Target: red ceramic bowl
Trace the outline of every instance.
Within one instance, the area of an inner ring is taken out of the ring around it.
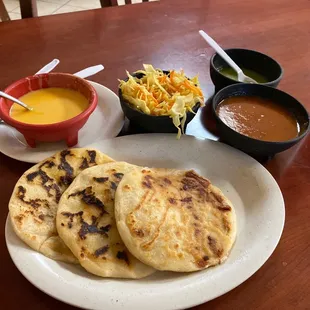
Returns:
[[[35,125],[23,123],[15,120],[10,117],[10,110],[13,102],[7,99],[3,98],[0,99],[0,116],[5,122],[13,127],[23,134],[29,146],[34,147],[36,146],[36,141],[51,142],[65,140],[69,147],[76,145],[78,142],[78,131],[84,126],[90,115],[96,108],[98,100],[97,94],[94,88],[85,80],[70,74],[62,73],[50,73],[44,74],[30,76],[22,79],[15,82],[6,88],[5,92],[13,97],[18,98],[29,92],[45,88],[54,87],[67,88],[78,91],[88,99],[89,105],[87,109],[78,115],[66,121],[50,124]]]

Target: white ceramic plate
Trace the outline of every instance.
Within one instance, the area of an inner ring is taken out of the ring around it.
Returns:
[[[98,105],[94,112],[92,113],[84,127],[79,132],[79,143],[74,147],[84,147],[101,139],[108,139],[116,137],[120,131],[124,123],[124,115],[120,106],[119,99],[116,94],[104,86],[94,82],[89,81],[97,91],[98,97]],[[4,124],[0,124],[0,152],[14,159],[26,162],[35,163],[39,162],[61,150],[67,148],[67,146],[64,141],[53,143],[39,143],[36,148],[31,148],[27,145],[23,135],[13,128]]]
[[[284,223],[285,213],[283,197],[277,183],[266,169],[255,160],[241,152],[221,143],[208,140],[197,139],[190,136],[183,136],[180,140],[176,140],[175,135],[159,134],[146,134],[127,136],[98,142],[92,145],[113,158],[151,167],[164,167],[188,169],[192,168],[209,179],[224,192],[234,205],[237,216],[237,239],[228,260],[221,265],[200,272],[188,273],[157,272],[153,275],[143,279],[137,280],[104,279],[89,274],[80,267],[51,260],[35,252],[18,239],[12,228],[9,220],[6,224],[6,242],[13,261],[22,274],[39,289],[52,296],[67,303],[84,308],[93,309],[146,309],[150,310],[183,309],[208,301],[225,293],[242,283],[260,268],[273,252],[280,238]]]

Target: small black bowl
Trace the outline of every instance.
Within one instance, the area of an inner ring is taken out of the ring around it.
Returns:
[[[168,116],[159,116],[149,115],[142,112],[132,106],[127,100],[123,98],[121,89],[120,88],[118,93],[122,109],[126,117],[134,124],[144,129],[149,132],[164,133],[177,133],[178,129],[174,125],[172,119]],[[184,131],[185,131],[188,123],[194,118],[195,114],[187,111],[187,115],[184,127]],[[139,73],[137,74],[135,73],[131,75],[140,79],[143,77],[143,73]],[[191,109],[196,113],[200,106],[199,102]],[[170,71],[162,71],[168,75]],[[129,80],[127,78],[125,81]]]
[[[277,89],[259,84],[243,84],[236,84],[225,87],[214,96],[212,104],[212,109],[215,116],[220,135],[222,141],[253,156],[258,156],[267,157],[272,156],[291,147],[304,138],[309,131],[309,114],[302,104],[293,97],[286,93]],[[239,133],[226,125],[218,116],[216,112],[216,108],[221,101],[231,96],[253,96],[268,99],[279,104],[293,114],[299,123],[300,129],[299,136],[293,139],[281,142],[271,142],[254,139]]]
[[[283,76],[283,70],[280,65],[280,64],[270,57],[257,51],[244,49],[236,49],[226,49],[225,52],[237,63],[239,67],[249,69],[254,71],[260,74],[265,77],[269,81],[266,83],[261,83],[261,85],[271,86],[276,88]],[[210,58],[210,73],[213,84],[214,83],[216,92],[225,87],[234,84],[243,83],[230,78],[229,78],[219,72],[224,68],[229,68],[230,66],[216,53]]]

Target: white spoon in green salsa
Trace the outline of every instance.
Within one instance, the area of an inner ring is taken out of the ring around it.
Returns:
[[[220,46],[207,34],[202,30],[200,30],[199,33],[212,48],[229,64],[237,73],[238,81],[245,83],[251,83],[258,84],[258,82],[243,73],[242,69],[236,64]]]

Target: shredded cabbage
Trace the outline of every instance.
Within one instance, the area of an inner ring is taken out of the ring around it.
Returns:
[[[154,69],[153,65],[143,64],[144,70],[140,70],[135,73],[142,73],[143,77],[139,79],[131,75],[126,71],[129,80],[125,81],[120,80],[120,87],[124,99],[126,100],[136,108],[146,114],[158,116],[168,116],[172,119],[173,123],[178,129],[178,133],[177,138],[179,139],[184,131],[184,127],[186,119],[186,113],[189,112],[194,113],[192,109],[198,102],[202,107],[204,100],[203,95],[199,85],[199,81],[197,76],[191,79],[187,78],[182,69],[179,73],[172,69],[167,76],[161,69]]]

